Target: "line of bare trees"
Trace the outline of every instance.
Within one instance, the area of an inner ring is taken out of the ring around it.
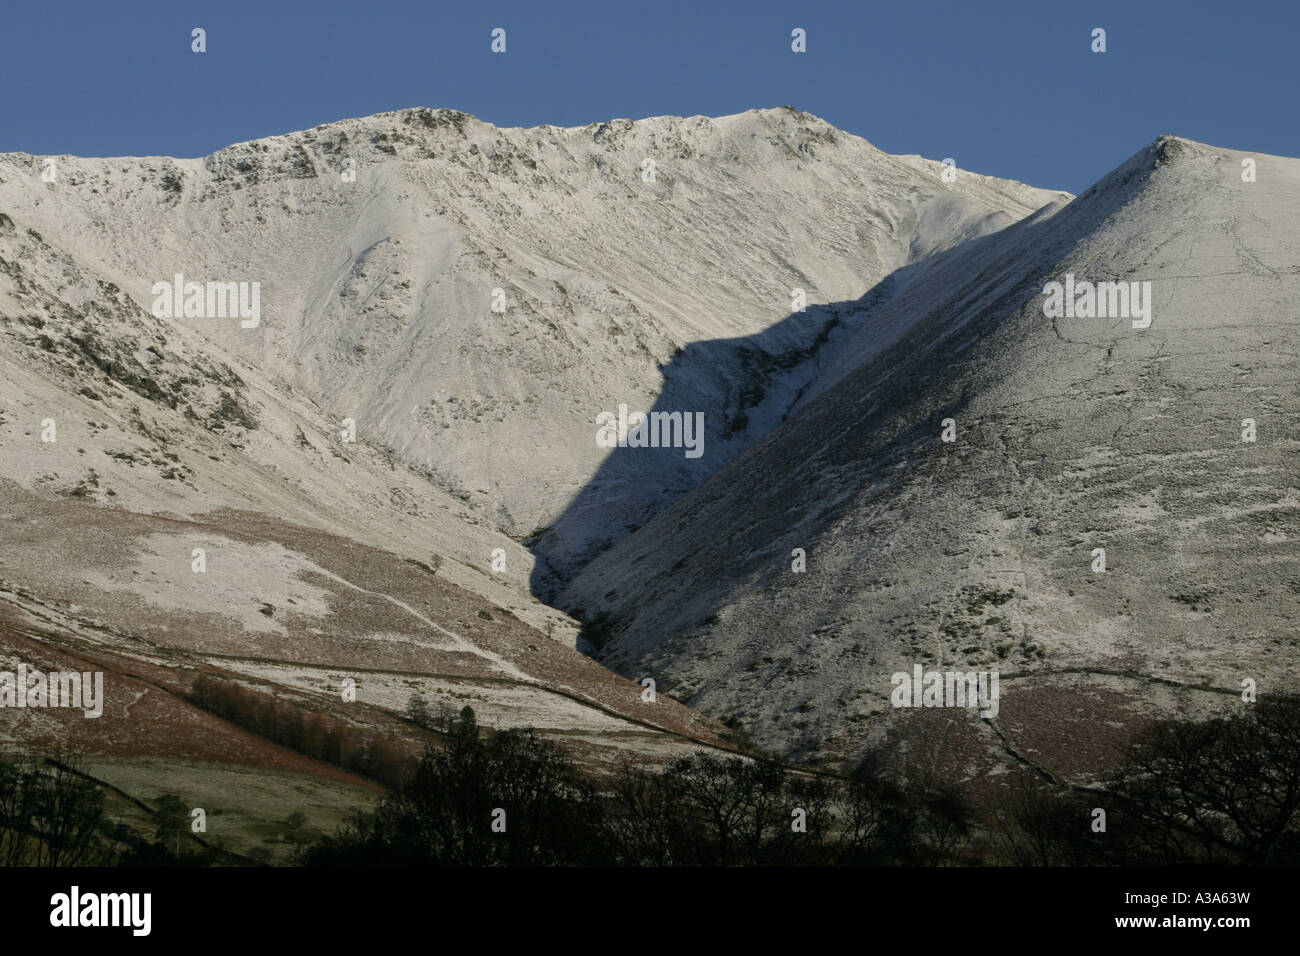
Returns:
[[[616,865],[653,866],[873,865],[998,863],[1037,866],[1203,864],[1290,865],[1300,864],[1300,696],[1273,696],[1226,716],[1198,722],[1162,722],[1138,736],[1112,778],[1090,789],[1019,786],[992,811],[976,812],[954,789],[902,789],[879,776],[849,781],[800,774],[771,761],[696,753],[655,771],[625,765],[612,781],[597,782],[581,774],[563,750],[529,730],[483,732],[470,709],[415,714],[442,733],[417,764],[327,715],[312,714],[237,684],[205,679],[195,685],[196,703],[278,743],[372,776],[401,779],[372,812],[356,812],[336,834],[304,852],[302,862],[315,865],[398,864],[492,866]],[[143,862],[168,864],[187,819],[159,802],[157,842],[123,855],[105,816],[105,792],[68,755],[0,757],[0,865],[55,866]],[[199,865],[216,859],[190,854]]]
[[[1090,791],[1021,787],[995,818],[999,850],[1007,862],[1023,865],[1138,865],[1157,864],[1300,865],[1300,696],[1272,695],[1226,716],[1198,722],[1166,721],[1154,725],[1133,742],[1121,767],[1102,785]],[[1104,811],[1105,832],[1097,830],[1098,810]]]
[[[1102,786],[1086,790],[1020,785],[992,811],[975,811],[956,790],[931,787],[906,791],[879,777],[847,781],[800,775],[774,762],[717,756],[703,752],[676,760],[659,773],[625,766],[612,783],[597,784],[582,777],[557,747],[528,730],[483,734],[470,711],[452,724],[443,745],[429,749],[413,775],[371,813],[356,813],[337,834],[305,854],[307,864],[562,865],[791,865],[1004,864],[1021,865],[1300,864],[1300,696],[1274,696],[1225,717],[1194,723],[1164,721],[1135,739],[1121,767]]]
[[[314,759],[342,768],[391,787],[399,786],[411,773],[415,760],[399,746],[376,734],[367,733],[354,725],[324,713],[307,712],[301,706],[223,679],[201,674],[192,687],[188,699],[197,706],[267,740]]]
[[[36,755],[0,755],[0,866],[50,866],[107,865],[115,861],[116,850],[107,832],[104,793],[100,787],[77,772],[75,757],[60,753],[49,758]]]
[[[412,776],[372,812],[357,812],[337,834],[305,853],[304,862],[314,866],[351,864],[506,866],[591,865],[769,865],[934,863],[959,857],[969,842],[972,821],[965,805],[953,793],[905,794],[881,780],[840,783],[798,775],[774,763],[701,753],[676,760],[661,773],[624,765],[612,784],[598,785],[580,774],[561,749],[527,729],[485,733],[477,727],[472,710],[465,709],[438,746],[429,748]]]

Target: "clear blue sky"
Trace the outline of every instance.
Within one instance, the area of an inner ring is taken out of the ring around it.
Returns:
[[[43,154],[200,156],[236,142],[370,113],[419,105],[462,109],[496,125],[577,125],[617,117],[732,113],[755,107],[793,104],[890,151],[955,158],[959,167],[1077,193],[1159,134],[1172,133],[1223,146],[1300,157],[1299,6],[1296,0],[1071,2],[1067,0],[854,0],[583,2],[465,2],[385,0],[230,0],[196,3],[179,0],[107,0],[55,2],[8,0],[0,30],[0,150]],[[807,29],[808,53],[791,53],[790,30]],[[190,52],[190,29],[207,29],[207,53]],[[1107,53],[1089,52],[1092,28],[1107,29]],[[507,53],[490,53],[490,31],[507,29]]]

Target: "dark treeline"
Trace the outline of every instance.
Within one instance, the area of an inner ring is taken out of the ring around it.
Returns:
[[[1009,805],[994,815],[999,847],[1007,862],[1026,865],[1143,865],[1147,864],[1300,865],[1300,696],[1286,695],[1266,698],[1232,715],[1200,722],[1160,722],[1138,737],[1130,747],[1124,763],[1097,793],[1020,789]],[[1106,810],[1107,832],[1097,833],[1079,820],[1091,821],[1097,809]]]
[[[117,861],[112,841],[107,838],[104,811],[105,798],[101,788],[78,773],[72,757],[60,754],[53,759],[32,755],[0,756],[0,866],[71,866],[106,865]]]
[[[70,752],[55,750],[45,754],[0,755],[0,867],[179,865],[204,866],[236,860],[219,848],[207,846],[191,837],[189,808],[175,795],[166,794],[159,798],[155,809],[149,810],[154,839],[110,818],[104,786],[86,774],[79,758]]]
[[[613,781],[597,784],[582,777],[558,747],[526,729],[482,734],[470,711],[450,727],[443,745],[429,749],[412,777],[370,813],[355,813],[338,834],[304,854],[307,864],[737,866],[932,864],[963,860],[974,832],[971,814],[955,792],[907,793],[881,780],[838,781],[794,773],[773,762],[702,753],[677,759],[660,773],[624,765]]]
[[[308,713],[295,704],[235,683],[202,675],[195,681],[188,699],[197,706],[265,739],[314,759],[361,775],[390,787],[397,787],[410,776],[416,761],[399,746],[382,737],[366,733],[346,721],[321,713]]]
[[[1097,788],[1066,788],[1021,780],[988,809],[974,809],[957,790],[932,787],[903,789],[877,775],[849,781],[798,773],[773,762],[699,751],[657,772],[625,765],[613,779],[594,781],[578,771],[563,750],[529,730],[486,732],[477,726],[472,709],[415,714],[441,735],[372,812],[355,812],[337,834],[301,852],[299,861],[311,865],[600,865],[645,866],[960,865],[1000,864],[1042,866],[1195,864],[1300,865],[1300,696],[1271,697],[1225,717],[1194,723],[1163,721],[1134,740],[1121,767]],[[107,818],[105,788],[82,772],[75,757],[57,753],[37,756],[0,756],[0,866],[199,865],[247,862],[191,835],[187,802],[165,794],[149,812],[152,838]],[[311,717],[290,718],[266,696],[229,685],[207,685],[206,707],[227,709],[244,726],[302,750],[347,760],[350,746],[360,754],[376,750]]]
[[[480,732],[470,712],[450,726],[444,742],[428,750],[413,774],[372,812],[357,812],[335,836],[303,853],[308,865],[619,865],[670,866],[1011,864],[1015,865],[1300,864],[1300,698],[1278,696],[1229,716],[1198,723],[1159,723],[1134,740],[1124,764],[1104,787],[1088,790],[1021,784],[992,811],[976,812],[955,789],[902,789],[879,778],[843,780],[802,775],[774,763],[705,753],[677,759],[660,773],[625,766],[612,782],[595,783],[582,777],[559,748],[530,731]]]

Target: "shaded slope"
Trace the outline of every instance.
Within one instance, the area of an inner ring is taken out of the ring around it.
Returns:
[[[1300,161],[1259,156],[1259,182],[1241,183],[1241,154],[1166,137],[1141,152],[1076,200],[951,251],[876,312],[793,418],[586,569],[564,595],[564,602],[600,622],[600,659],[624,673],[663,675],[694,708],[741,720],[762,743],[802,758],[858,759],[885,736],[919,726],[921,712],[889,709],[890,675],[915,665],[1001,669],[1008,709],[1039,675],[1071,668],[1131,675],[1122,693],[1144,694],[1146,676],[1239,691],[1243,676],[1277,689],[1296,675],[1295,624],[1300,601],[1296,300],[1300,299]],[[1145,330],[1126,319],[1046,319],[1043,287],[1069,273],[1090,281],[1150,280],[1155,318]],[[1240,441],[1244,417],[1258,421],[1258,442]],[[808,573],[791,572],[793,548],[806,549]],[[958,441],[940,442],[941,421],[956,419]],[[1107,573],[1090,570],[1094,548],[1106,548]],[[1064,734],[1050,759],[1068,762],[1071,735]]]

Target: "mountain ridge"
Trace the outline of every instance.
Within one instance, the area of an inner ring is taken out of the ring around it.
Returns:
[[[897,264],[1009,222],[1049,197],[1029,187],[966,174],[954,184],[942,183],[940,166],[923,173],[807,114],[781,108],[726,116],[615,121],[570,128],[498,129],[457,111],[416,109],[381,114],[230,146],[195,160],[65,160],[56,183],[41,184],[27,158],[0,155],[0,202],[148,307],[150,285],[179,273],[197,280],[261,279],[266,318],[251,334],[228,323],[195,324],[193,331],[220,353],[238,356],[285,387],[305,394],[336,419],[354,418],[366,439],[462,501],[516,541],[535,541],[552,527],[564,500],[589,489],[603,457],[592,438],[595,413],[623,402],[649,404],[663,389],[662,367],[685,346],[714,338],[724,342],[678,383],[688,408],[707,412],[711,455],[700,467],[656,461],[656,473],[612,476],[622,489],[602,498],[589,521],[572,522],[542,550],[564,575],[771,425],[784,410],[746,407],[747,396],[799,389],[815,370],[801,354],[810,342],[851,329],[855,314],[830,315],[815,302],[854,299]],[[791,288],[806,289],[808,311],[791,313]],[[505,292],[506,312],[489,311],[495,287]],[[643,182],[643,160],[658,157],[657,177]],[[553,576],[545,567],[520,569],[535,581]],[[749,199],[765,195],[781,202],[769,211]],[[108,240],[83,249],[85,236],[102,231]],[[724,344],[745,338],[745,354]],[[342,181],[348,158],[356,180]]]
[[[1275,652],[1294,616],[1300,577],[1294,543],[1300,491],[1286,460],[1294,451],[1295,353],[1293,308],[1300,243],[1290,224],[1300,163],[1161,136],[1076,199],[958,247],[875,312],[790,419],[581,572],[560,602],[601,623],[598,657],[619,671],[669,675],[690,705],[741,722],[762,743],[801,759],[858,760],[888,737],[910,741],[911,713],[889,710],[890,674],[914,666],[1002,666],[1046,684],[1051,670],[1108,669],[1231,688],[1244,675],[1273,686],[1293,678],[1295,663]],[[1124,319],[1045,319],[1043,285],[1067,273],[1098,281],[1148,279],[1155,290],[1155,320],[1143,331]],[[1267,417],[1270,437],[1254,445],[1240,441],[1241,419]],[[1257,460],[1248,489],[1237,492],[1236,456],[1250,452]],[[1035,693],[1032,679],[1011,688],[1007,714]],[[1103,545],[1111,564],[1103,575],[1089,570],[1090,551]],[[1240,309],[1279,319],[1239,325],[1224,317]],[[1125,702],[1119,723],[1151,718],[1151,709]],[[983,748],[997,747],[978,721],[962,730]],[[690,526],[732,529],[714,540],[683,534]],[[791,572],[791,549],[806,550],[807,573]],[[1259,182],[1242,181],[1244,158],[1259,164]],[[1215,646],[1215,627],[1234,635],[1231,650]],[[947,421],[955,422],[956,442],[940,440]],[[1109,489],[1131,487],[1136,506]],[[1139,422],[1163,422],[1146,438]]]

